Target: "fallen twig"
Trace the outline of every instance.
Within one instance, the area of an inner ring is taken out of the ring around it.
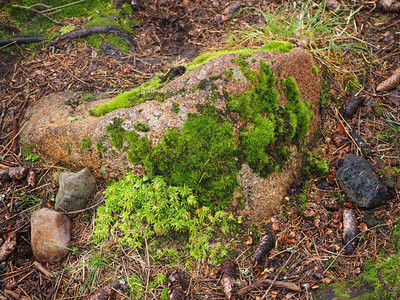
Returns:
[[[88,300],[105,300],[111,298],[117,290],[121,289],[125,289],[127,288],[118,281],[115,281],[113,282],[102,289],[90,297]]]
[[[17,300],[26,300],[31,299],[30,297],[22,296],[10,290],[6,289],[4,289],[3,292],[7,294],[13,298]]]
[[[241,297],[253,290],[261,288],[266,288],[271,286],[281,288],[286,288],[286,289],[298,292],[302,291],[300,286],[296,284],[291,282],[287,282],[268,279],[261,279],[256,281],[252,283],[237,291],[234,293],[240,297]]]
[[[131,44],[131,48],[134,52],[134,42],[131,36],[122,29],[118,27],[110,25],[106,25],[104,26],[97,26],[79,29],[65,34],[58,37],[52,41],[47,44],[47,46],[51,46],[55,45],[60,42],[65,41],[69,41],[76,38],[85,37],[94,34],[99,34],[103,33],[108,34],[114,34],[127,41]]]
[[[47,38],[43,37],[12,37],[14,38],[0,39],[0,46],[2,46],[10,44],[23,44],[36,43],[41,42],[47,40]]]
[[[43,273],[46,277],[51,278],[55,276],[47,270],[43,265],[36,261],[34,261],[33,264],[39,271]]]

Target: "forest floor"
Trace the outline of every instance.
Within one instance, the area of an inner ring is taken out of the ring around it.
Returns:
[[[54,273],[50,279],[36,269],[30,243],[30,213],[41,207],[53,207],[58,188],[57,175],[67,168],[44,158],[34,150],[19,143],[18,136],[23,125],[20,121],[27,106],[52,93],[71,90],[79,94],[103,94],[110,97],[139,85],[156,74],[166,73],[170,67],[188,62],[201,52],[244,47],[258,47],[273,39],[288,40],[309,50],[316,60],[329,87],[328,94],[321,108],[323,118],[315,151],[330,164],[330,173],[323,177],[307,174],[294,185],[282,207],[282,213],[261,224],[243,228],[232,251],[232,259],[238,264],[238,279],[242,287],[251,281],[251,259],[261,235],[270,230],[276,238],[276,246],[268,258],[263,274],[266,278],[295,283],[302,287],[301,293],[275,287],[264,289],[256,289],[245,295],[243,299],[311,299],[314,292],[329,284],[347,281],[359,276],[368,260],[375,261],[383,253],[390,255],[396,252],[391,240],[394,225],[398,222],[400,207],[400,105],[400,86],[393,90],[377,93],[376,86],[391,75],[400,62],[400,19],[398,14],[379,11],[370,3],[362,4],[342,3],[337,11],[321,10],[323,4],[304,1],[242,1],[242,10],[233,9],[235,1],[182,1],[154,0],[130,16],[136,19],[135,53],[125,53],[122,59],[104,52],[82,39],[77,43],[61,44],[54,48],[43,46],[34,49],[14,45],[0,49],[0,168],[31,166],[30,180],[0,181],[0,241],[5,241],[12,234],[17,234],[17,246],[8,259],[0,263],[1,299],[85,299],[114,279],[114,270],[120,270],[119,274],[129,274],[132,270],[155,278],[159,273],[168,276],[171,271],[169,266],[151,265],[143,253],[125,250],[116,245],[113,258],[91,243],[91,232],[95,215],[95,207],[73,219],[72,242],[74,250],[63,263],[45,265],[46,269]],[[382,178],[389,187],[391,199],[384,205],[369,211],[359,209],[344,196],[336,182],[334,174],[340,160],[348,153],[362,155],[380,170]],[[217,267],[204,261],[200,263],[191,262],[191,269],[186,269],[188,296],[195,299],[225,299]],[[355,251],[348,255],[343,254],[342,227],[342,212],[347,207],[356,211],[360,240]],[[10,21],[12,17],[1,8],[12,4],[0,2],[0,29],[18,34],[18,28]],[[146,299],[159,299],[165,297],[166,282],[160,282],[147,291]],[[78,27],[88,21],[83,17],[66,19],[52,28],[54,32],[71,25]],[[102,202],[106,182],[99,182],[97,190],[90,204]],[[354,131],[366,142],[368,148],[361,148],[349,134]],[[128,290],[117,295],[118,299],[127,299],[136,291]],[[311,19],[321,11],[321,17],[308,27]],[[361,100],[352,112],[350,108],[356,98]],[[31,19],[40,17],[30,11]],[[275,23],[266,17],[273,16]],[[186,268],[183,260],[179,266]]]

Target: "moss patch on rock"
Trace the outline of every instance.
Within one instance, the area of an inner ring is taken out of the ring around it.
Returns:
[[[159,92],[160,88],[165,85],[165,83],[161,83],[161,79],[158,77],[153,77],[152,79],[146,82],[138,87],[126,92],[120,94],[115,97],[112,101],[101,104],[93,108],[90,113],[96,116],[101,116],[106,114],[116,109],[132,107],[143,103],[148,100],[157,100],[162,101],[167,97],[167,93]]]
[[[147,82],[132,90],[120,94],[109,102],[101,104],[92,109],[91,112],[93,115],[100,116],[104,115],[116,109],[123,108],[132,107],[142,103],[148,100],[155,100],[162,101],[168,97],[167,93],[158,91],[168,83],[162,81],[159,76],[155,76]],[[197,57],[186,66],[186,72],[194,70],[201,66],[206,64],[217,57],[226,54],[240,54],[242,61],[237,60],[242,69],[246,67],[240,64],[244,62],[245,58],[254,53],[261,51],[290,52],[293,46],[294,45],[288,42],[274,41],[261,48],[257,49],[244,48],[236,50],[229,50],[206,53]],[[253,70],[251,73],[255,80],[256,76]],[[203,89],[200,85],[198,88]],[[229,73],[225,75],[228,77]]]
[[[210,104],[196,106],[198,113],[189,114],[187,120],[183,125],[181,132],[175,128],[169,129],[157,145],[153,146],[148,138],[140,136],[138,132],[125,130],[122,126],[123,120],[117,117],[107,127],[107,132],[110,136],[112,145],[118,149],[125,147],[130,161],[134,164],[142,164],[146,173],[151,176],[163,176],[168,184],[174,186],[187,186],[192,189],[201,204],[217,209],[225,208],[232,198],[233,193],[238,184],[237,175],[243,163],[248,163],[253,170],[264,177],[282,168],[290,154],[291,144],[299,145],[309,129],[313,115],[307,102],[301,100],[299,90],[293,78],[288,78],[279,83],[266,62],[261,62],[261,73],[251,74],[254,85],[247,91],[241,94],[232,96],[226,94],[222,96],[227,98],[228,111],[222,111]],[[278,84],[282,84],[283,90],[289,102],[284,105],[279,105]],[[235,134],[237,117],[244,126],[240,130],[239,135]],[[243,70],[248,67],[245,62],[247,58],[239,56]],[[249,75],[251,70],[246,71]]]

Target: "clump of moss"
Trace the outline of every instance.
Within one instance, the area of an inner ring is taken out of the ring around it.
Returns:
[[[304,152],[305,159],[305,163],[302,169],[310,174],[317,176],[324,176],[328,174],[329,172],[329,165],[326,159],[320,159],[318,158],[319,154],[320,153],[316,152],[314,154],[307,150],[307,151]]]
[[[142,132],[146,132],[150,130],[150,128],[148,124],[145,124],[140,122],[136,122],[134,125],[134,128],[138,131]]]
[[[293,45],[292,43],[281,41],[273,41],[259,49],[244,48],[235,50],[227,50],[205,53],[197,57],[191,62],[186,66],[188,72],[196,69],[201,66],[206,64],[215,58],[222,55],[227,54],[237,54],[250,55],[256,52],[263,51],[288,52],[292,49]]]
[[[81,141],[81,147],[82,149],[86,149],[91,147],[92,143],[90,139],[82,138]]]
[[[146,173],[152,176],[163,176],[168,184],[176,186],[188,186],[199,198],[200,203],[218,209],[227,205],[232,197],[234,189],[238,186],[237,173],[242,163],[247,162],[253,170],[265,177],[283,166],[290,152],[290,144],[299,144],[306,134],[309,128],[309,124],[313,116],[308,104],[300,99],[300,93],[294,80],[290,78],[283,81],[285,94],[289,101],[285,106],[279,106],[279,93],[274,87],[277,83],[276,79],[269,67],[266,63],[261,62],[261,72],[258,76],[253,87],[243,94],[229,97],[227,103],[230,110],[238,113],[246,125],[242,130],[238,139],[235,134],[233,125],[229,117],[211,105],[202,106],[196,105],[199,114],[189,114],[180,133],[177,128],[169,129],[156,146],[151,146],[151,142],[146,137],[142,138],[135,131],[127,131],[122,128],[123,120],[116,118],[106,127],[112,143],[117,149],[121,149],[125,140],[129,145],[127,149],[129,160],[135,164],[143,164]]]
[[[110,124],[108,124],[106,128],[106,132],[110,135],[112,145],[116,148],[118,149],[122,149],[123,144],[124,140],[125,131],[122,127],[123,120],[124,119],[115,117]]]
[[[119,108],[123,108],[132,107],[143,103],[148,100],[156,100],[163,101],[167,97],[167,93],[159,92],[159,89],[164,85],[159,77],[152,77],[154,78],[146,82],[140,86],[129,91],[121,94],[115,97],[112,101],[98,105],[89,112],[97,116],[101,116],[106,114],[114,110]]]
[[[233,216],[223,211],[212,213],[209,208],[200,205],[195,193],[187,186],[176,187],[168,185],[163,178],[157,177],[152,180],[145,178],[140,178],[132,173],[128,173],[124,179],[110,185],[105,192],[105,205],[98,208],[93,233],[93,242],[98,243],[109,237],[111,232],[118,232],[119,240],[123,245],[143,249],[145,234],[148,241],[155,237],[172,235],[180,241],[180,250],[188,250],[192,257],[199,261],[209,256],[214,257],[219,261],[228,254],[223,244],[213,249],[209,246],[210,241],[221,233],[226,234],[232,233],[237,227],[239,220]],[[150,251],[158,248],[149,246]]]
[[[173,102],[172,106],[171,111],[175,113],[179,113],[180,109],[179,104],[175,102]]]
[[[279,106],[279,93],[274,87],[277,83],[274,75],[266,62],[260,62],[261,68],[261,72],[255,80],[253,75],[249,75],[252,80],[257,82],[249,90],[242,94],[233,96],[227,103],[231,110],[238,112],[240,116],[247,124],[240,135],[241,141],[241,145],[242,159],[249,164],[252,169],[264,177],[281,168],[290,152],[288,146],[293,143],[298,144],[304,138],[310,127],[310,122],[313,117],[313,113],[309,110],[310,106],[307,102],[301,100],[299,90],[295,81],[292,77],[283,81],[285,95],[289,101],[285,106]],[[241,62],[243,69],[249,66],[242,59]]]

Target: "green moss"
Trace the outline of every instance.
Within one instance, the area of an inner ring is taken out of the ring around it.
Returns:
[[[231,69],[227,70],[225,70],[224,73],[226,79],[230,79],[233,75],[233,70]]]
[[[344,89],[348,91],[353,92],[357,90],[360,86],[360,83],[357,78],[356,78],[352,76],[348,76],[346,77],[345,77],[343,81],[344,81]]]
[[[329,165],[326,159],[318,160],[319,152],[312,153],[308,150],[304,152],[305,159],[305,163],[303,167],[303,170],[314,176],[324,176],[328,174],[329,172]]]
[[[289,153],[288,146],[292,143],[298,144],[305,136],[309,129],[311,120],[313,116],[308,103],[301,100],[299,91],[296,83],[293,78],[288,78],[283,81],[284,89],[285,94],[289,101],[285,106],[279,106],[279,92],[273,87],[277,84],[276,79],[268,65],[261,61],[261,72],[257,78],[252,80],[258,82],[247,91],[240,95],[233,96],[227,103],[229,107],[232,111],[238,112],[241,118],[248,123],[240,135],[241,143],[242,160],[249,163],[250,167],[264,177],[282,167]],[[241,68],[247,68],[245,56],[240,60]],[[253,78],[255,75],[249,75]]]
[[[123,145],[125,133],[125,131],[122,127],[123,120],[124,119],[115,117],[110,124],[108,124],[106,128],[106,132],[110,135],[111,141],[112,146],[113,146],[118,149],[121,149]]]
[[[171,111],[175,113],[179,113],[180,109],[179,104],[175,102],[174,101],[172,106]]]
[[[146,173],[152,176],[163,176],[168,184],[176,186],[187,186],[192,189],[202,205],[207,205],[214,209],[227,206],[238,183],[236,178],[238,170],[243,162],[247,162],[254,171],[265,177],[284,166],[289,154],[290,144],[299,144],[305,136],[308,130],[312,115],[308,104],[300,99],[300,93],[294,80],[290,78],[282,81],[284,92],[289,101],[285,106],[279,106],[279,92],[274,88],[277,83],[274,75],[266,63],[261,62],[261,73],[254,79],[255,83],[247,92],[234,96],[224,95],[227,99],[227,105],[231,111],[237,112],[246,125],[242,130],[238,139],[235,134],[234,127],[229,117],[211,105],[202,106],[197,103],[198,114],[189,114],[181,132],[176,129],[169,129],[156,146],[152,146],[148,138],[142,138],[135,131],[127,131],[122,128],[122,119],[116,118],[107,127],[107,132],[110,136],[112,145],[118,149],[122,149],[125,140],[129,145],[127,149],[129,160],[135,164],[143,164]],[[207,89],[210,89],[215,97],[221,97],[216,93],[216,88],[212,82],[207,84]],[[243,63],[244,69],[248,67]],[[243,57],[244,62],[248,58]]]
[[[256,52],[261,51],[289,52],[292,49],[293,45],[292,43],[280,41],[273,41],[266,45],[261,48],[255,49],[245,48],[234,50],[227,50],[219,51],[215,52],[205,53],[197,57],[191,62],[186,66],[188,72],[196,69],[201,66],[206,64],[215,58],[222,55],[229,54],[237,54],[250,55]]]
[[[142,103],[148,100],[157,99],[155,100],[163,101],[167,96],[167,94],[157,91],[164,85],[159,77],[153,77],[152,79],[146,82],[138,87],[131,90],[123,93],[115,97],[112,101],[98,105],[89,112],[97,116],[101,116],[119,108],[123,108],[132,107]]]
[[[91,147],[92,143],[90,139],[82,138],[81,143],[81,147],[82,149],[86,149]]]
[[[314,74],[318,74],[319,72],[319,68],[317,66],[313,66],[312,69],[312,73]]]
[[[186,186],[177,187],[171,186],[161,177],[157,177],[151,180],[147,178],[140,178],[132,173],[128,173],[123,179],[109,186],[105,192],[105,205],[98,208],[93,233],[93,242],[98,243],[108,238],[111,232],[117,232],[121,244],[140,249],[144,249],[144,242],[143,235],[145,234],[148,240],[154,239],[159,236],[173,235],[179,242],[180,247],[176,250],[172,248],[173,252],[182,253],[183,249],[189,252],[191,257],[198,261],[208,257],[214,257],[213,263],[218,262],[227,254],[224,244],[212,249],[209,245],[212,239],[222,234],[231,234],[237,229],[238,219],[224,211],[211,212],[209,208],[201,206],[194,192]],[[150,247],[149,250],[155,252],[160,247]],[[171,242],[169,246],[163,247],[163,251],[171,247]]]
[[[90,102],[96,99],[96,97],[92,94],[88,93],[84,93],[80,99],[80,102]]]
[[[49,5],[53,8],[63,5],[62,9],[56,10],[49,16],[56,21],[62,22],[73,17],[79,18],[85,17],[91,20],[84,26],[107,25],[114,25],[120,27],[130,34],[134,36],[134,25],[136,21],[132,19],[126,19],[123,14],[116,10],[112,2],[105,0],[95,0],[78,2],[68,6],[64,6],[72,3],[68,0],[54,0],[43,4]],[[37,1],[33,0],[20,0],[5,5],[4,10],[6,16],[4,16],[4,24],[19,28],[21,32],[18,34],[21,36],[44,36],[51,40],[58,35],[67,33],[75,29],[74,25],[62,26],[58,33],[53,30],[49,30],[55,25],[52,21],[41,15],[22,8],[15,7],[14,4],[27,7],[35,5],[38,10],[49,8],[39,5]],[[123,41],[118,38],[114,38],[108,39],[113,35],[107,35],[103,42],[111,43],[122,48],[129,50]],[[97,46],[101,46],[103,38],[98,35],[88,37],[89,42]],[[108,20],[101,17],[101,15],[109,17],[117,15],[119,20]],[[30,44],[29,48],[38,48],[46,42],[35,44]],[[1,36],[3,38],[10,37],[10,34],[3,33]]]
[[[134,125],[134,128],[138,131],[142,132],[146,132],[150,130],[150,128],[148,124],[145,124],[140,122],[136,122]]]

